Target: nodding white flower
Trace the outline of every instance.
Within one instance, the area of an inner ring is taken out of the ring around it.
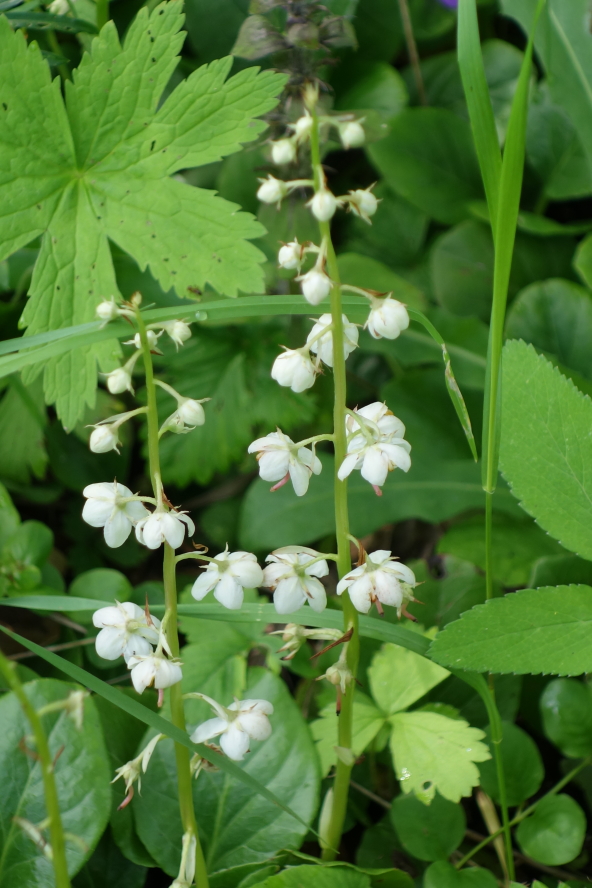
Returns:
[[[409,315],[404,304],[391,298],[390,294],[383,298],[371,297],[371,309],[365,327],[375,339],[385,338],[390,339],[396,339],[402,331],[409,327]]]
[[[371,429],[375,436],[385,438],[389,436],[403,438],[406,430],[403,422],[393,414],[384,402],[374,402],[366,406],[355,410],[354,413],[361,418],[360,422],[349,413],[346,419],[346,432],[351,433],[358,431],[362,440],[361,425]]]
[[[344,148],[348,149],[352,147],[361,147],[365,142],[366,138],[364,129],[362,125],[363,119],[359,121],[352,121],[341,123],[338,128],[341,141]]]
[[[153,329],[147,329],[146,334],[148,346],[151,350],[157,347],[159,333],[158,335]],[[138,331],[132,339],[124,342],[124,344],[133,345],[138,349],[142,349],[141,335]]]
[[[312,451],[305,447],[297,447],[291,439],[278,429],[277,432],[271,433],[265,437],[257,439],[249,445],[248,453],[258,453],[259,469],[260,476],[264,481],[277,482],[271,490],[276,490],[289,480],[292,482],[296,495],[301,496],[305,494],[308,488],[311,474],[320,474],[322,467],[321,462]]]
[[[261,184],[257,192],[257,198],[261,201],[267,204],[275,204],[279,205],[288,192],[287,186],[285,182],[270,175],[266,180],[260,179]]]
[[[228,553],[228,545],[225,551],[215,556],[213,560],[204,566],[205,572],[199,576],[192,587],[191,594],[196,600],[201,601],[210,591],[214,589],[214,597],[224,606],[229,609],[240,609],[243,602],[245,588],[256,588],[263,583],[263,572],[256,559],[254,554],[243,551]]]
[[[101,608],[93,614],[93,625],[101,630],[98,634],[95,642],[97,654],[101,657],[108,660],[114,660],[123,655],[126,662],[133,656],[143,656],[152,654],[152,645],[158,644],[159,636],[160,622],[157,618],[148,616],[144,610],[132,602],[125,602],[121,603],[116,601],[115,605]]]
[[[331,290],[332,284],[331,279],[322,271],[315,266],[308,272],[296,279],[301,283],[302,293],[309,303],[316,306],[328,296]]]
[[[321,188],[307,204],[310,208],[317,220],[325,222],[330,220],[334,215],[338,205],[338,202],[332,192],[325,188]]]
[[[114,548],[121,546],[127,539],[131,532],[132,527],[150,514],[141,501],[134,499],[131,490],[117,482],[101,482],[86,486],[83,491],[83,496],[88,499],[83,508],[82,517],[85,522],[94,527],[103,527],[105,542],[109,547]]]
[[[343,480],[349,476],[354,469],[359,469],[363,478],[369,482],[375,489],[377,494],[382,495],[378,489],[383,486],[390,471],[400,467],[406,473],[411,465],[410,453],[411,445],[403,439],[394,438],[391,442],[377,442],[373,444],[362,444],[358,450],[351,451],[348,446],[348,452],[339,469],[338,474],[339,479]]]
[[[371,224],[370,218],[376,213],[379,201],[371,191],[371,187],[367,189],[350,190],[347,200],[352,211],[356,215],[360,217],[369,224]]]
[[[333,342],[331,326],[332,322],[331,314],[327,313],[320,316],[307,337],[307,343],[313,353],[317,355],[329,367],[333,367]],[[356,325],[349,322],[347,316],[342,315],[344,334],[344,356],[346,359],[358,344],[359,332]]]
[[[100,424],[96,426],[90,436],[89,445],[91,451],[97,453],[104,453],[113,450],[119,453],[118,445],[121,443],[118,434],[118,426],[115,422],[111,424]]]
[[[189,426],[194,427],[203,425],[205,422],[205,414],[201,401],[189,398],[181,398],[178,403],[178,408],[177,412],[182,421]]]
[[[174,550],[182,544],[187,526],[188,535],[194,535],[195,527],[191,518],[183,512],[167,511],[160,507],[137,524],[135,530],[138,541],[151,549],[157,549],[163,542],[167,542]]]
[[[411,569],[393,559],[389,550],[377,550],[368,557],[365,563],[349,572],[337,585],[337,594],[341,595],[347,588],[351,601],[359,612],[366,613],[370,610],[372,603],[376,603],[380,613],[382,604],[396,607],[399,616],[405,612],[406,602],[413,600],[413,590],[416,585],[415,575]]]
[[[320,680],[325,679],[338,688],[342,695],[346,693],[348,685],[354,682],[355,678],[347,663],[347,647],[345,646],[342,650],[339,658],[337,662],[328,667],[325,673],[315,680]]]
[[[277,165],[284,165],[293,162],[296,156],[296,148],[292,139],[288,138],[284,138],[272,143],[271,149],[273,163]]]
[[[308,629],[300,625],[293,623],[287,623],[283,629],[272,631],[269,635],[282,635],[283,646],[277,649],[277,654],[285,652],[285,656],[282,659],[287,661],[293,659],[298,651],[305,643],[308,639],[329,641],[333,642],[341,639],[343,635],[342,631],[335,629],[325,629],[321,628],[313,629]]]
[[[106,375],[106,382],[108,390],[112,394],[120,394],[127,390],[133,393],[132,378],[126,367],[119,367]]]
[[[65,0],[52,0],[52,1],[47,8],[50,13],[57,15],[67,15],[71,12],[69,3]]]
[[[317,371],[311,360],[309,349],[287,349],[275,359],[271,372],[272,378],[282,386],[291,388],[294,392],[299,393],[309,388],[314,384]]]
[[[188,322],[181,320],[174,320],[166,323],[159,324],[162,330],[166,332],[170,338],[175,344],[177,350],[192,336],[192,332]],[[148,332],[154,332],[149,330]]]
[[[113,297],[109,300],[105,300],[98,305],[95,310],[95,314],[98,319],[106,323],[119,317],[119,309]]]
[[[278,252],[278,263],[280,267],[290,270],[295,269],[299,271],[304,255],[304,245],[300,244],[296,237],[294,241],[283,245]]]
[[[128,669],[130,669],[132,682],[136,691],[141,694],[148,687],[154,687],[159,690],[167,688],[181,681],[182,677],[181,663],[177,660],[170,660],[156,653],[151,653],[147,655],[133,655],[127,662]]]
[[[279,549],[267,556],[266,562],[270,562],[263,571],[263,585],[274,590],[274,604],[278,613],[285,614],[296,612],[307,600],[313,610],[320,612],[326,608],[326,590],[318,578],[328,575],[329,569],[326,560],[322,559],[307,567],[308,563],[316,559],[319,553],[310,550],[294,553]]]
[[[220,735],[220,745],[224,753],[232,760],[241,761],[250,749],[251,739],[262,741],[268,739],[272,731],[268,716],[273,714],[274,706],[266,700],[252,699],[234,702],[228,707],[223,707],[211,698],[203,694],[195,694],[200,698],[209,703],[216,714],[216,718],[210,719],[198,726],[191,736],[193,743],[204,743]]]
[[[289,127],[294,130],[297,142],[301,142],[305,140],[309,137],[313,123],[313,119],[309,112],[305,110],[304,115],[299,118],[294,124],[289,124]]]

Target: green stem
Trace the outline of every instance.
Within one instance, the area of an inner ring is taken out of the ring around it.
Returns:
[[[209,882],[205,860],[199,838],[193,803],[192,784],[189,749],[176,743],[175,750],[180,813],[184,833],[188,833],[196,837],[196,867],[195,880],[198,888],[208,888]],[[141,340],[146,382],[148,412],[147,416],[148,434],[149,465],[154,494],[158,501],[162,501],[162,491],[159,454],[159,428],[156,397],[156,390],[151,353],[147,337],[147,330],[139,310],[135,310]],[[173,657],[178,657],[179,653],[175,559],[175,552],[165,541],[163,573],[165,596],[165,612],[168,616],[166,627],[166,637]],[[171,719],[174,725],[186,732],[186,725],[181,684],[177,683],[170,688]]]
[[[54,764],[40,717],[29,700],[16,674],[16,668],[0,653],[0,671],[4,676],[9,686],[16,696],[31,726],[35,740],[37,757],[41,768],[46,806],[49,824],[50,841],[56,888],[70,888],[70,881],[67,866],[65,842],[54,771]]]
[[[96,0],[97,23],[96,21],[99,32],[110,19],[109,6],[109,0]]]
[[[493,554],[492,545],[493,523],[493,494],[486,491],[485,530],[486,590],[486,599],[491,599],[493,596]]]
[[[347,482],[337,478],[337,472],[346,455],[346,399],[347,395],[340,279],[329,223],[319,222],[320,233],[327,246],[327,260],[328,272],[333,284],[331,295],[334,395],[334,440],[335,462],[334,499],[339,578],[343,577],[351,568],[347,490]],[[326,860],[333,860],[337,855],[346,814],[350,777],[352,767],[338,759],[333,790],[334,794],[331,814],[322,856]],[[357,673],[359,653],[358,615],[347,593],[342,594],[345,633],[353,627],[353,634],[347,648],[347,664],[354,677]],[[338,729],[338,745],[349,750],[352,746],[354,682],[343,693]],[[315,192],[323,185],[320,153],[318,116],[313,108],[313,125],[311,131],[311,150]]]

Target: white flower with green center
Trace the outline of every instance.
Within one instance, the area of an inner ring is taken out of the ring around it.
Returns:
[[[135,530],[138,541],[150,549],[158,549],[163,542],[167,543],[174,549],[179,548],[183,542],[186,528],[189,536],[195,533],[195,526],[192,520],[187,514],[173,510],[169,511],[162,507],[158,507],[155,511],[137,524]]]
[[[232,760],[241,761],[250,749],[251,740],[262,741],[268,739],[272,731],[268,716],[273,714],[274,708],[269,701],[257,699],[240,701],[236,700],[228,707],[224,707],[211,698],[203,694],[194,694],[209,703],[216,716],[199,725],[190,737],[194,743],[204,743],[219,736],[221,749]]]
[[[162,690],[179,682],[182,678],[181,661],[167,659],[157,652],[146,655],[134,655],[127,661],[127,665],[131,672],[131,678],[135,689],[140,695],[147,687],[154,687],[158,690]]]
[[[134,603],[130,602],[121,603],[116,601],[115,605],[101,608],[93,614],[93,625],[101,630],[95,640],[97,654],[104,659],[114,660],[122,655],[127,663],[132,656],[139,655],[143,656],[152,654],[152,645],[158,644],[159,636],[160,622],[157,618],[149,616],[144,610]]]
[[[256,588],[263,584],[263,572],[256,559],[254,554],[243,551],[229,553],[227,546],[225,551],[215,556],[208,564],[204,565],[205,571],[195,582],[190,593],[196,600],[201,601],[210,591],[214,590],[214,597],[225,607],[229,609],[240,609],[243,602],[245,588]]]
[[[135,497],[128,488],[117,482],[102,482],[91,484],[84,488],[83,494],[87,499],[82,512],[82,517],[85,522],[94,527],[103,527],[105,542],[110,548],[116,548],[122,545],[130,535],[132,526],[136,525],[150,514],[141,501]]]
[[[292,551],[294,546],[276,550],[266,557],[268,563],[263,572],[263,586],[274,590],[274,605],[279,614],[295,613],[306,601],[315,612],[322,612],[326,606],[326,591],[319,578],[329,575],[328,561],[319,558],[319,553],[312,549],[296,552]]]
[[[341,595],[346,589],[354,606],[360,613],[368,613],[373,603],[377,604],[377,609],[382,613],[382,605],[395,606],[399,617],[404,613],[407,602],[413,600],[413,590],[416,585],[415,575],[411,569],[395,560],[389,550],[377,550],[368,556],[364,564],[355,568],[343,577],[337,585],[337,594]]]
[[[248,453],[257,453],[260,477],[265,481],[278,482],[271,488],[273,492],[291,480],[297,497],[304,495],[308,489],[311,474],[320,474],[322,467],[321,462],[312,451],[305,447],[297,447],[291,439],[278,428],[277,432],[271,433],[265,437],[257,439],[249,445]]]

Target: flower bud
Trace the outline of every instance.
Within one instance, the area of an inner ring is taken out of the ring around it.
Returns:
[[[317,305],[329,295],[332,286],[330,278],[323,272],[313,268],[306,274],[301,277],[301,283],[302,293],[309,303],[313,305]]]
[[[117,430],[116,424],[104,424],[96,427],[90,437],[89,445],[92,452],[99,453],[104,453],[113,450],[119,452],[118,447],[120,443]]]
[[[309,137],[313,122],[312,116],[307,112],[290,126],[294,131],[298,142],[303,141]]]
[[[365,132],[360,121],[350,121],[339,125],[339,133],[343,147],[346,149],[360,147],[365,144]]]
[[[128,391],[133,392],[131,376],[129,372],[122,366],[107,374],[106,380],[107,388],[111,394],[119,394]]]
[[[299,393],[311,387],[315,383],[316,371],[307,349],[304,354],[301,350],[287,350],[276,358],[271,371],[271,375],[281,386],[290,387],[294,392]]]
[[[378,200],[370,189],[359,189],[350,191],[347,199],[351,209],[354,214],[359,216],[370,224],[370,217],[375,214],[378,206]]]
[[[96,307],[95,312],[97,319],[98,319],[104,322],[108,322],[116,319],[119,315],[119,309],[112,296],[111,300],[106,300],[102,302]]]
[[[205,421],[205,415],[204,410],[200,402],[194,399],[185,398],[180,400],[177,413],[181,419],[186,425],[194,427],[203,425]]]
[[[383,337],[389,339],[396,339],[402,331],[409,327],[409,316],[405,305],[388,295],[384,298],[372,298],[372,307],[365,326],[374,339],[379,339]]]
[[[304,253],[304,247],[295,239],[294,241],[283,245],[280,249],[278,255],[278,263],[280,267],[291,270],[300,268]]]
[[[320,221],[329,221],[333,216],[337,208],[337,201],[334,195],[328,189],[322,189],[316,193],[312,199],[308,203],[314,216]]]
[[[292,163],[296,156],[296,149],[292,139],[285,138],[273,143],[272,144],[272,159],[275,165],[282,165]]]
[[[287,193],[287,187],[285,182],[270,175],[266,180],[260,180],[261,184],[257,192],[257,198],[264,203],[269,204],[279,204]]]
[[[192,332],[190,327],[184,320],[175,320],[162,325],[162,328],[176,345],[177,349],[184,344],[184,342],[191,338]],[[148,331],[149,333],[153,331]]]

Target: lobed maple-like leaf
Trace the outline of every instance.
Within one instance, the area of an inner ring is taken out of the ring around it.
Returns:
[[[184,39],[182,0],[169,0],[149,12],[143,7],[128,31],[123,48],[112,21],[101,30],[62,94],[35,42],[27,45],[21,32],[13,32],[5,17],[0,17],[0,261],[41,235],[41,246],[21,323],[30,335],[93,320],[97,303],[118,293],[109,241],[131,254],[142,270],[148,268],[166,292],[173,286],[180,296],[189,297],[207,283],[228,296],[263,290],[262,253],[247,241],[263,234],[263,227],[236,205],[171,177],[176,171],[218,160],[256,138],[266,125],[256,118],[274,107],[285,77],[250,67],[227,80],[233,59],[221,59],[199,69],[177,87],[158,108]],[[117,343],[107,342],[91,348],[74,350],[48,362],[43,371],[46,402],[54,403],[64,426],[71,428],[96,396],[97,362],[107,370],[118,353]],[[31,381],[41,368],[25,371],[26,381]]]

